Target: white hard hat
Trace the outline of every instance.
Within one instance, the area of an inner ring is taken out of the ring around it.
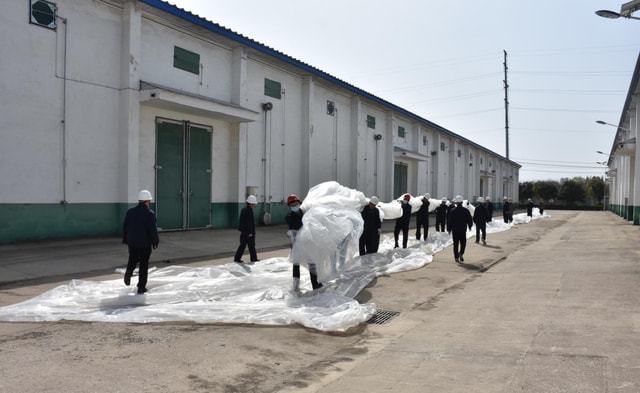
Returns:
[[[379,202],[379,200],[377,196],[373,196],[369,199],[369,203],[374,204],[372,205],[377,205]]]
[[[485,201],[484,197],[478,197],[477,199],[477,203],[484,203]]]
[[[147,190],[141,190],[138,194],[138,201],[149,201],[153,200],[151,193]]]
[[[532,199],[530,198],[528,198],[528,202],[532,202]]]
[[[429,193],[425,193],[424,196],[424,197],[428,199],[432,197],[431,196]]]
[[[255,205],[257,204],[257,200],[255,196],[253,195],[249,195],[246,201],[249,204]]]
[[[508,198],[509,197],[505,196],[504,195],[503,200],[507,200]]]
[[[443,197],[441,198],[442,202],[446,202],[447,200],[447,198],[445,197]]]
[[[455,203],[459,203],[463,202],[463,200],[462,196],[458,195],[456,197],[455,195],[454,201]]]
[[[489,201],[492,199],[488,196],[487,195],[485,199],[488,201]]]

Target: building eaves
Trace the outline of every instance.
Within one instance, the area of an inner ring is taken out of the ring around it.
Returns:
[[[640,52],[639,52],[634,71],[624,105],[622,109],[617,131],[613,141],[610,153],[607,164],[609,166],[611,166],[613,157],[616,147],[618,138],[623,124],[626,112],[629,110],[636,90],[638,90],[638,84],[640,80]]]
[[[289,64],[310,74],[318,77],[349,91],[413,119],[452,137],[461,140],[470,145],[508,162],[520,169],[521,165],[491,150],[457,134],[410,111],[394,104],[306,63],[268,46],[223,26],[163,0],[138,0],[142,3],[165,12],[213,32],[228,39],[232,40],[255,50]]]

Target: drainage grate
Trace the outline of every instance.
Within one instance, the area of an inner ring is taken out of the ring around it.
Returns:
[[[383,325],[388,323],[394,318],[400,314],[400,312],[388,310],[377,310],[376,313],[366,322],[369,324]]]

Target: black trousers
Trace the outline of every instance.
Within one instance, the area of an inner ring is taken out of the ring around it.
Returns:
[[[481,224],[476,224],[476,242],[479,242],[481,238],[484,242],[486,239],[486,224],[480,225]]]
[[[403,225],[398,223],[397,222],[394,229],[394,233],[395,245],[398,246],[399,234],[401,230],[403,234],[403,248],[407,248],[408,237],[409,229],[409,225],[408,223]]]
[[[246,247],[248,246],[250,255],[250,260],[253,262],[257,261],[258,259],[255,247],[255,235],[251,236],[248,234],[242,233],[240,236],[240,244],[235,254],[234,261],[240,261],[244,253]]]
[[[463,256],[466,248],[466,241],[467,243],[466,233],[459,234],[453,233],[453,246],[454,256],[457,260],[460,256]]]
[[[422,232],[423,230],[424,236],[424,240],[426,240],[428,236],[429,223],[427,218],[426,220],[422,221],[423,220],[417,220],[416,237],[417,240],[420,240]]]
[[[504,223],[509,223],[509,217],[508,213],[503,213],[503,217]]]
[[[138,283],[137,285],[139,289],[146,289],[147,280],[148,274],[148,264],[151,253],[151,247],[145,247],[141,248],[129,246],[129,257],[126,271],[125,276],[130,278],[137,266],[139,268]]]
[[[446,231],[445,226],[446,223],[444,219],[442,220],[436,219],[436,231],[439,232],[444,232]]]
[[[359,251],[360,255],[370,254],[371,253],[375,253],[378,251],[380,235],[377,231],[371,233],[363,232],[359,240]]]

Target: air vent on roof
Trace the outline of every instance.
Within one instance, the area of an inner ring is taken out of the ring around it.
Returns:
[[[51,29],[56,29],[56,18],[57,8],[56,4],[43,0],[30,0],[30,23]]]

